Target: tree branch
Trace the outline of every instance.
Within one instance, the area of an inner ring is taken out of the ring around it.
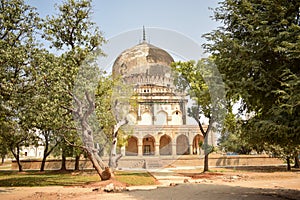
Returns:
[[[87,110],[84,114],[83,118],[86,119],[88,118],[95,109],[95,104],[93,100],[91,98],[87,91],[86,90],[85,95],[89,105],[88,106]]]

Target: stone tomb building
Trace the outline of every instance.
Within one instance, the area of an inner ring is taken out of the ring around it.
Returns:
[[[129,124],[133,125],[133,132],[129,138],[125,150],[125,156],[139,156],[154,155],[152,156],[169,155],[173,156],[180,155],[199,154],[200,150],[198,144],[201,139],[203,142],[203,137],[199,129],[198,125],[187,125],[187,102],[186,95],[175,91],[170,64],[174,61],[170,54],[164,50],[148,43],[144,39],[141,43],[122,52],[114,62],[112,71],[114,77],[121,77],[126,84],[133,86],[138,105],[130,109],[128,116]]]

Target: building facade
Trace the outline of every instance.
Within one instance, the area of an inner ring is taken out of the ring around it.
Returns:
[[[131,85],[134,89],[135,99],[137,99],[137,106],[131,108],[128,115],[129,124],[133,127],[132,133],[128,140],[126,145],[123,149],[123,153],[127,156],[145,156],[150,155],[157,156],[170,155],[174,156],[179,155],[200,154],[199,142],[203,141],[203,137],[199,129],[198,125],[187,125],[187,102],[186,95],[176,91],[170,64],[174,61],[171,55],[164,50],[146,42],[145,37],[143,41],[139,44],[121,53],[115,61],[112,69],[114,77],[121,77],[126,85]]]

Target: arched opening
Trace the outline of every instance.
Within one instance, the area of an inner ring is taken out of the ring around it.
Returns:
[[[141,122],[140,120],[139,125],[152,125],[152,115],[148,112],[144,112],[146,113],[143,113],[141,117]]]
[[[181,135],[177,137],[176,144],[176,154],[179,155],[188,155],[189,153],[189,142],[187,136],[183,135]]]
[[[172,146],[171,137],[168,136],[168,135],[165,135],[161,136],[160,140],[160,144],[159,148],[160,152],[160,155],[172,155]]]
[[[199,134],[198,134],[194,137],[193,142],[193,154],[197,154],[199,155],[201,151],[201,146],[204,140],[203,136]]]
[[[167,113],[163,111],[160,111],[156,116],[155,126],[156,125],[167,125]]]
[[[182,125],[183,124],[182,113],[181,112],[177,110],[178,111],[176,111],[172,113],[172,125]]]
[[[127,144],[125,150],[126,150],[125,155],[128,156],[134,156],[138,155],[138,139],[136,137],[132,136],[129,139],[128,137]]]
[[[154,155],[155,150],[154,143],[155,145],[155,140],[153,136],[147,135],[147,136],[143,138],[143,155]]]

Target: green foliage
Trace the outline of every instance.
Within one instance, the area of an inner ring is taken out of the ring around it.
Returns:
[[[26,116],[30,108],[26,105],[35,97],[36,77],[37,69],[34,64],[34,57],[38,54],[36,42],[34,35],[35,31],[39,30],[40,26],[40,20],[33,8],[27,5],[21,0],[11,0],[13,1],[2,0],[0,7],[0,61],[1,65],[0,72],[0,77],[1,81],[0,88],[0,124],[1,128],[0,132],[0,136],[13,153],[16,159],[19,159],[19,153],[18,148],[34,139],[34,133],[29,130],[30,126]]]
[[[206,45],[207,49],[212,52],[216,59],[216,63],[220,72],[224,75],[224,80],[229,86],[231,95],[240,95],[247,105],[249,110],[266,112],[275,101],[273,91],[281,88],[281,75],[287,68],[294,72],[298,72],[297,62],[300,56],[295,52],[299,51],[299,28],[299,2],[293,1],[265,1],[259,2],[251,0],[243,1],[235,1],[229,0],[221,3],[221,6],[216,10],[215,15],[216,20],[223,22],[225,26],[205,36],[214,43]]]
[[[219,139],[219,146],[222,151],[229,152],[235,152],[239,154],[248,154],[253,150],[257,150],[252,144],[251,146],[247,140],[247,137],[242,136],[242,120],[237,120],[235,116],[233,114],[229,114],[229,115],[231,119],[226,119],[225,122],[225,127],[227,127]]]
[[[188,108],[188,112],[189,116],[195,119],[204,138],[204,143],[202,146],[205,152],[204,171],[208,171],[208,154],[214,150],[213,146],[208,144],[208,134],[212,134],[212,131],[216,132],[222,128],[223,121],[225,113],[225,94],[223,82],[220,75],[216,69],[212,58],[205,59],[199,60],[196,65],[194,61],[173,63],[172,66],[175,76],[175,83],[178,89],[182,92],[187,92],[191,98],[194,102],[194,105],[190,108]],[[203,125],[200,121],[200,118],[204,116],[209,119],[209,123],[205,131]]]
[[[241,154],[248,154],[253,150],[257,150],[257,148],[255,148],[255,145],[253,146],[248,143],[247,138],[248,137],[242,136],[243,130],[243,120],[237,115],[239,114],[233,114],[232,111],[232,105],[230,104],[228,105],[227,106],[227,114],[224,121],[224,127],[222,130],[221,136],[219,139],[219,144],[220,150],[227,152],[235,152]]]
[[[5,141],[4,142],[2,137],[0,137],[0,144],[1,142],[0,151],[0,158],[4,158],[8,155],[9,151],[9,147]]]
[[[50,48],[54,48],[61,54],[58,58],[58,65],[60,66],[52,70],[57,75],[52,78],[58,78],[55,82],[57,85],[54,96],[59,101],[58,105],[64,114],[64,124],[60,133],[62,136],[75,146],[80,146],[82,141],[78,134],[80,130],[78,122],[73,121],[72,111],[76,110],[76,106],[73,100],[74,97],[86,104],[85,93],[88,92],[94,101],[93,95],[95,92],[99,78],[102,72],[99,72],[98,66],[96,66],[96,58],[102,54],[100,46],[104,41],[100,31],[91,20],[92,8],[91,1],[82,0],[78,1],[71,0],[67,0],[57,7],[58,11],[58,15],[47,16],[44,22],[44,30],[43,38],[51,42]],[[89,119],[94,129],[99,130],[95,115]],[[63,143],[60,147],[69,149],[67,143]],[[72,150],[76,155],[80,154],[81,150]]]
[[[199,115],[203,114],[206,117],[210,118],[211,112],[210,106],[211,104],[211,97],[209,91],[209,89],[203,77],[201,69],[199,68],[200,62],[196,65],[194,61],[191,61],[187,62],[181,62],[173,63],[172,67],[175,71],[175,73],[177,72],[176,79],[176,84],[180,90],[184,91],[188,90],[188,93],[195,102],[195,105],[199,105],[199,107],[195,106],[191,108],[189,108],[189,115],[194,118],[198,123],[199,119]]]
[[[134,108],[136,102],[133,97],[132,99],[133,91],[131,87],[123,84],[119,79],[113,79],[112,76],[103,76],[99,78],[98,86],[96,92],[96,97],[95,101],[96,105],[96,112],[100,126],[105,136],[102,135],[102,137],[105,137],[106,141],[101,141],[110,144],[113,138],[113,130],[114,126],[121,120],[126,118],[130,107]],[[131,128],[125,125],[118,130],[118,136],[117,134],[118,141],[118,145],[121,146],[126,142],[126,137],[130,132]]]
[[[219,21],[223,22],[224,26],[205,36],[211,42],[206,45],[207,50],[211,52],[215,58],[215,62],[229,89],[228,94],[228,98],[237,99],[241,98],[243,102],[241,109],[251,113],[251,118],[245,122],[244,132],[241,136],[247,139],[251,144],[273,152],[279,151],[289,157],[299,146],[300,142],[299,127],[299,86],[300,36],[300,1],[274,1],[268,0],[264,1],[246,0],[226,0],[220,3],[220,7],[215,10],[215,19]]]
[[[115,123],[115,119],[113,115],[111,98],[112,98],[113,89],[115,84],[111,76],[105,76],[107,77],[102,76],[98,82],[98,86],[96,92],[96,113],[99,120],[100,118],[100,125],[108,137],[111,137],[112,133],[112,128]]]
[[[43,37],[52,42],[52,47],[62,50],[69,51],[74,51],[72,52],[78,55],[72,59],[77,61],[84,60],[87,54],[99,48],[99,47],[104,41],[101,33],[99,30],[91,20],[92,9],[91,0],[65,0],[58,8],[59,14],[56,16],[47,16],[45,24],[45,28]]]
[[[35,130],[40,130],[39,135],[42,142],[47,146],[45,156],[47,156],[60,141],[65,137],[77,146],[81,144],[77,134],[70,110],[73,105],[73,101],[71,93],[74,87],[78,72],[81,65],[95,60],[96,56],[103,55],[99,47],[104,41],[100,31],[91,20],[91,1],[84,0],[80,1],[67,0],[63,2],[61,6],[58,6],[59,13],[55,16],[49,16],[44,20],[39,18],[34,8],[25,4],[23,0],[11,0],[13,1],[2,0],[0,7],[0,61],[1,65],[0,74],[1,81],[0,88],[0,98],[1,102],[0,109],[1,140],[5,141],[12,151],[21,145],[37,142]],[[56,49],[59,54],[55,55],[42,48],[42,45],[37,44],[36,33],[42,33],[42,38],[51,42],[51,47]],[[17,152],[13,155],[17,156]]]
[[[211,58],[199,60],[196,65],[194,61],[184,62],[186,63],[181,62],[173,63],[172,66],[175,76],[175,83],[178,89],[182,91],[187,91],[189,95],[194,102],[194,105],[188,109],[188,113],[190,117],[194,118],[201,128],[200,118],[204,116],[209,119],[209,129],[213,128],[212,124],[217,123],[222,124],[225,115],[225,95],[224,86],[220,75],[217,71],[214,64],[214,60]],[[205,137],[206,133],[201,130]],[[215,130],[216,131],[218,127],[214,126]]]
[[[200,70],[197,66],[194,61],[184,62],[178,62],[172,63],[172,68],[174,72],[175,76],[175,83],[177,87],[180,92],[187,92],[190,96],[195,102],[195,106],[188,108],[189,116],[194,118],[199,124],[200,121],[200,115],[203,114],[207,117],[210,117],[210,112],[209,105],[211,104],[210,97],[207,85],[206,85]]]

